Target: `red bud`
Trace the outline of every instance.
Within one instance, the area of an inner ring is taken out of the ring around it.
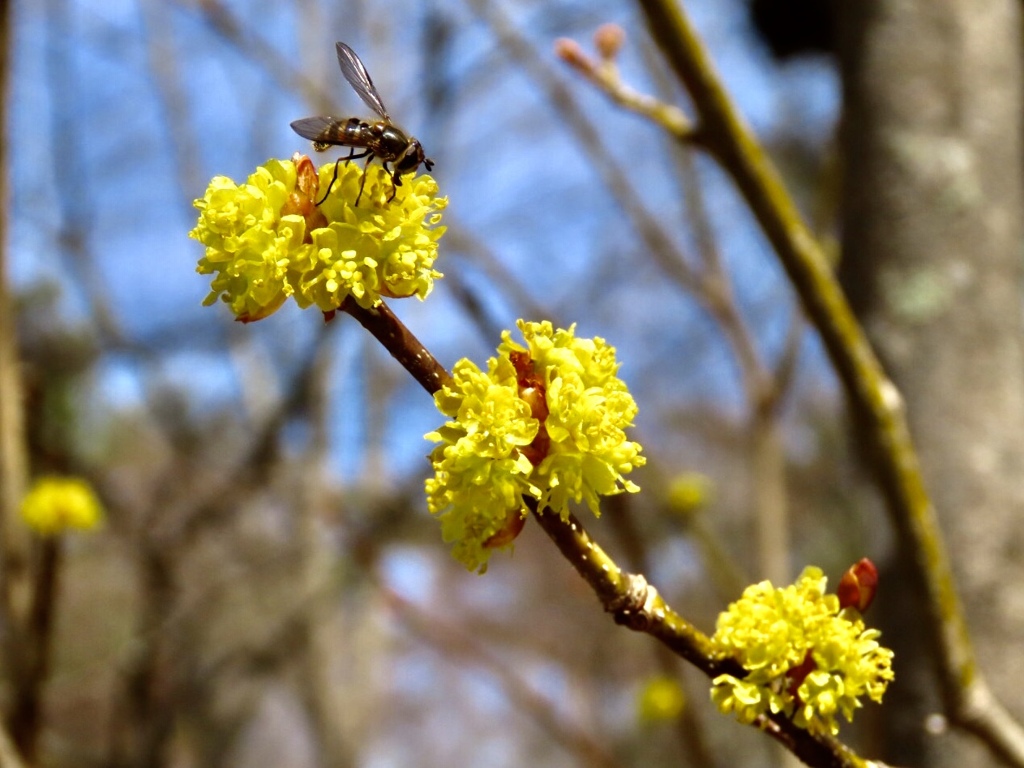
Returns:
[[[859,612],[864,613],[873,601],[878,586],[878,572],[872,561],[867,558],[863,558],[858,562],[850,567],[842,577],[836,592],[842,608],[851,607],[857,608]]]
[[[795,697],[799,688],[808,675],[818,667],[813,658],[812,651],[808,650],[805,655],[804,660],[798,665],[789,669],[786,673],[786,677],[789,681],[786,692]]]
[[[499,548],[507,545],[514,541],[520,533],[524,527],[526,518],[520,509],[514,509],[509,511],[502,527],[485,541],[482,545],[487,548]]]
[[[327,226],[327,220],[317,207],[316,202],[319,186],[318,171],[308,156],[295,153],[292,159],[296,166],[296,188],[289,196],[282,208],[281,216],[298,214],[306,220],[305,243],[313,242],[310,234],[313,229]]]
[[[594,70],[595,65],[585,53],[580,45],[574,40],[567,38],[558,38],[554,44],[555,54],[565,62],[584,73],[588,73]]]
[[[596,48],[603,59],[608,60],[614,59],[624,43],[626,34],[624,29],[619,25],[611,23],[604,23],[595,31],[594,38],[594,43]]]
[[[536,467],[547,456],[550,446],[550,439],[544,425],[549,413],[546,401],[546,393],[543,375],[537,371],[528,352],[510,351],[509,358],[517,373],[517,380],[520,398],[530,407],[532,417],[541,422],[537,435],[531,444],[520,449],[524,456]]]

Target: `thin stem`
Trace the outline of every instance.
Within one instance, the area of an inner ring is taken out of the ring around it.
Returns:
[[[363,308],[348,296],[343,303],[340,309],[354,318],[381,343],[384,347],[410,374],[431,396],[450,380],[450,375],[445,369],[397,317],[383,301],[371,309]]]

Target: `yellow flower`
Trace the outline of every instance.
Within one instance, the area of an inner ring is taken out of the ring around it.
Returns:
[[[859,613],[853,608],[841,609],[837,596],[823,593],[827,581],[818,567],[807,567],[794,585],[776,589],[767,581],[751,586],[719,618],[712,642],[719,657],[735,659],[748,673],[742,677],[721,674],[712,681],[712,699],[723,713],[734,713],[741,722],[750,723],[761,715],[782,713],[810,732],[835,735],[838,731],[836,716],[840,712],[850,721],[864,694],[879,703],[892,676],[892,651],[878,644],[879,631],[865,628]]]
[[[648,680],[641,691],[639,702],[639,712],[641,720],[649,722],[671,720],[678,718],[685,708],[686,700],[684,690],[677,679],[665,676],[658,676]]]
[[[681,517],[690,515],[704,508],[713,497],[713,484],[709,476],[696,472],[682,472],[672,479],[668,487],[667,498],[670,510]]]
[[[436,475],[426,482],[429,510],[440,518],[444,540],[455,543],[452,554],[470,570],[484,571],[492,549],[510,546],[527,511],[527,498],[566,518],[570,502],[585,502],[594,514],[599,514],[599,496],[640,490],[623,476],[644,463],[639,444],[626,440],[625,430],[636,414],[636,403],[616,374],[615,350],[602,339],[576,339],[573,328],[555,330],[550,323],[517,322],[527,344],[515,343],[506,330],[496,358],[490,358],[486,373],[466,359],[455,365],[453,379],[434,396],[438,409],[452,420],[425,437],[440,444],[429,454]]]
[[[24,521],[39,534],[46,536],[58,534],[68,529],[90,530],[98,525],[102,517],[102,508],[90,485],[86,481],[79,478],[43,477],[36,481],[22,501],[21,514]]]
[[[237,318],[246,322],[260,319],[276,311],[295,290],[296,271],[292,265],[299,260],[310,261],[311,246],[305,244],[307,220],[298,213],[283,214],[283,209],[296,189],[297,175],[295,163],[272,160],[256,170],[242,186],[220,175],[212,180],[203,198],[194,203],[201,212],[197,225],[189,234],[207,247],[197,269],[198,273],[215,275],[210,293],[204,301],[207,306],[220,298],[229,304]]]
[[[406,177],[391,202],[392,177],[376,164],[366,169],[365,187],[358,206],[354,205],[364,176],[361,164],[341,164],[327,198],[320,203],[319,189],[332,183],[334,163],[315,169],[307,156],[293,161],[270,160],[253,173],[241,186],[224,177],[214,177],[202,199],[194,201],[201,215],[190,235],[207,247],[196,271],[215,275],[205,305],[222,298],[242,322],[256,321],[275,312],[291,296],[302,308],[314,305],[324,312],[336,310],[349,295],[363,307],[371,307],[383,297],[427,296],[439,274],[433,267],[437,254],[437,242],[446,229],[438,224],[447,199],[438,197],[436,182],[429,176]]]
[[[437,242],[446,230],[439,223],[448,198],[437,198],[438,186],[430,175],[406,176],[396,192],[389,174],[376,164],[368,167],[359,206],[354,205],[363,181],[363,166],[348,162],[339,166],[337,179],[319,209],[328,222],[325,227],[313,230],[314,262],[304,275],[296,298],[301,307],[314,304],[323,311],[335,310],[349,294],[363,307],[372,307],[382,297],[401,298],[414,295],[423,300],[432,289],[434,280],[443,276],[433,268],[438,249]],[[328,164],[320,168],[320,185],[325,189],[334,173],[334,164]],[[395,198],[387,202],[394,190]]]

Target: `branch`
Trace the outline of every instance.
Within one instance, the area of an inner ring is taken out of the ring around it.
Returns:
[[[821,247],[810,232],[771,163],[734,107],[689,19],[673,0],[639,0],[653,37],[692,98],[699,116],[702,142],[733,179],[779,257],[825,347],[853,407],[867,427],[868,438],[873,444],[878,474],[896,526],[915,554],[915,568],[928,593],[931,628],[940,648],[940,677],[947,708],[953,721],[982,738],[995,753],[1015,765],[1024,766],[1024,730],[998,705],[979,673],[936,516],[924,484],[898,391],[886,376],[842,292]]]
[[[637,193],[630,177],[613,154],[607,151],[601,130],[586,118],[574,93],[543,61],[498,4],[481,0],[470,0],[469,5],[491,27],[499,42],[527,76],[532,78],[565,125],[573,134],[615,201],[621,206],[623,213],[647,248],[652,259],[670,279],[698,297],[702,296],[701,277],[677,246],[667,226],[644,206],[644,197]]]
[[[432,396],[451,378],[447,371],[397,317],[383,301],[371,309],[363,308],[349,297],[345,299],[340,309],[354,318],[381,343],[384,347],[410,374]]]
[[[579,45],[573,39],[561,38],[555,42],[556,54],[606,94],[613,102],[654,122],[681,141],[693,141],[698,139],[693,124],[682,109],[630,88],[620,78],[613,59],[621,39],[610,46],[606,44],[601,61],[596,61],[585,54]],[[599,40],[616,34],[611,25],[604,25],[595,35]]]
[[[713,679],[722,673],[743,676],[747,673],[735,660],[719,658],[713,651],[710,638],[672,609],[642,575],[624,572],[571,514],[565,521],[559,515],[540,512],[534,500],[526,500],[527,504],[536,519],[564,556],[591,587],[607,612],[611,613],[616,623],[652,636]],[[341,305],[341,310],[357,319],[430,394],[439,391],[450,375],[383,302],[369,310],[348,299]],[[835,739],[818,736],[796,726],[782,714],[760,719],[756,724],[810,765],[822,768],[866,768],[869,764]]]
[[[590,536],[573,515],[566,522],[557,515],[540,513],[534,508],[534,517],[566,558],[593,589],[607,612],[612,613],[616,623],[654,637],[713,679],[720,674],[744,675],[745,671],[730,659],[721,660],[712,653],[710,639],[672,609],[642,575],[623,572],[614,561]],[[876,762],[865,761],[836,739],[814,735],[798,727],[782,714],[761,719],[755,724],[809,765],[824,768],[866,768],[880,765]]]

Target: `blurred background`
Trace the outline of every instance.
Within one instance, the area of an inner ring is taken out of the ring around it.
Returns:
[[[311,150],[288,124],[308,115],[365,116],[366,110],[339,73],[333,43],[343,39],[360,54],[396,122],[422,141],[449,204],[437,267],[446,275],[426,302],[393,301],[392,308],[445,366],[467,356],[482,365],[517,318],[550,320],[613,343],[639,408],[635,434],[649,463],[633,476],[643,493],[611,500],[590,531],[625,567],[644,572],[674,607],[710,634],[716,614],[755,580],[791,581],[809,562],[823,567],[832,582],[862,555],[884,563],[893,542],[878,498],[856,465],[836,380],[757,224],[722,171],[645,119],[616,106],[554,55],[555,39],[573,37],[592,55],[594,29],[611,21],[626,31],[618,71],[630,87],[686,109],[688,104],[632,3],[601,0],[269,1],[249,0],[28,0],[7,5],[7,270],[21,355],[30,472],[82,475],[94,484],[107,512],[100,531],[68,536],[54,609],[53,660],[42,698],[38,764],[56,766],[623,766],[763,766],[781,761],[769,739],[714,712],[705,679],[644,637],[613,626],[583,582],[533,525],[479,577],[452,561],[423,499],[428,433],[442,422],[430,398],[354,322],[288,307],[262,322],[241,326],[224,306],[201,307],[210,280],[194,271],[202,248],[186,236],[197,218],[192,204],[215,174],[241,181],[261,162]],[[747,0],[690,0],[686,4],[732,94],[829,250],[837,252],[839,78],[822,25],[781,42]],[[878,744],[876,706],[843,735],[857,745]]]

